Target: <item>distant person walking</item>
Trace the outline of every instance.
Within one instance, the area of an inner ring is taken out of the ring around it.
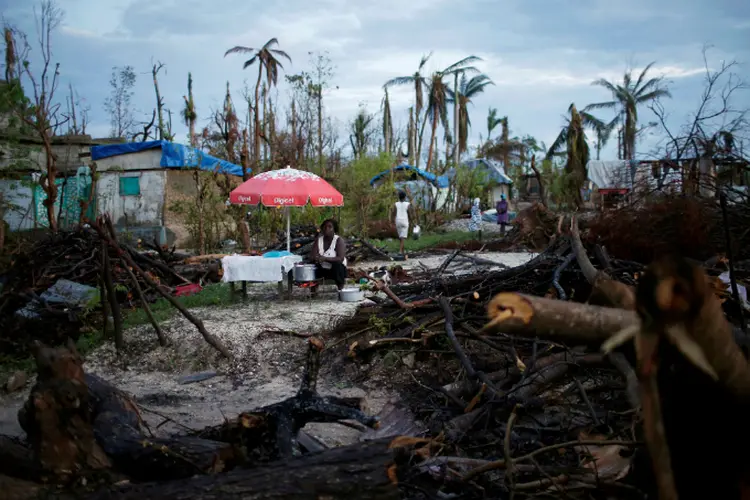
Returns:
[[[496,203],[497,219],[497,223],[501,226],[501,230],[504,235],[508,221],[508,203],[504,194],[502,194],[500,201]]]
[[[481,241],[481,230],[482,214],[480,204],[480,198],[475,198],[472,205],[471,210],[471,220],[469,226],[469,230],[472,232],[479,232],[479,238]]]
[[[404,191],[400,191],[398,195],[399,201],[396,202],[392,211],[392,220],[394,221],[398,237],[400,241],[400,252],[406,259],[405,248],[405,240],[407,239],[408,235],[410,221],[413,217],[413,212],[409,202],[406,200],[407,196]]]

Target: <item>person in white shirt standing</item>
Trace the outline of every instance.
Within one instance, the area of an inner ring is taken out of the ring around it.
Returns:
[[[405,240],[407,239],[408,235],[410,221],[413,217],[413,211],[410,202],[406,201],[407,196],[404,191],[400,191],[398,195],[399,199],[394,205],[394,209],[392,211],[393,218],[400,243],[400,252],[406,259],[405,248]]]

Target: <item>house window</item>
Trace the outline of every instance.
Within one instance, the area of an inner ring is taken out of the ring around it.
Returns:
[[[138,196],[141,194],[140,190],[140,186],[139,177],[119,177],[119,194],[122,196]]]

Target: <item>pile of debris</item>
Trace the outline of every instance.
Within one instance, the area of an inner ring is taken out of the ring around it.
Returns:
[[[371,376],[371,368],[394,354],[410,378],[423,374],[414,393],[407,396],[432,438],[427,460],[398,478],[403,491],[423,491],[407,498],[502,498],[512,495],[588,498],[592,491],[618,498],[642,498],[664,488],[686,492],[728,491],[739,486],[741,471],[729,458],[706,465],[718,477],[726,478],[721,486],[699,486],[694,455],[735,457],[749,440],[740,417],[747,418],[743,404],[725,395],[727,389],[750,401],[750,368],[745,357],[735,357],[749,343],[740,326],[747,303],[732,292],[725,259],[712,259],[701,266],[671,259],[648,267],[638,263],[610,258],[600,246],[589,247],[600,267],[594,268],[574,223],[570,230],[554,236],[548,249],[522,267],[496,271],[478,270],[473,274],[443,278],[442,273],[459,252],[454,252],[430,279],[379,287],[388,297],[340,327],[338,335],[346,335],[346,358],[358,368],[345,373],[356,384]],[[628,346],[618,352],[613,346],[642,329],[636,304],[649,299],[635,296],[635,286],[661,296],[673,282],[675,297],[652,312],[656,321],[679,321],[710,359],[696,366],[693,343],[672,353],[664,344],[653,358]],[[654,410],[650,366],[659,366],[659,357],[664,367],[658,374],[664,408],[663,416]],[[672,468],[662,459],[664,445],[653,431],[659,419],[671,434]],[[697,437],[693,429],[709,421],[711,432]],[[694,408],[701,397],[707,401],[705,411]],[[706,316],[700,323],[690,319],[695,314]],[[721,419],[731,423],[729,429],[722,428]],[[680,305],[689,299],[689,311]],[[711,437],[718,431],[725,439]],[[559,227],[572,226],[568,219]]]
[[[561,498],[666,498],[737,498],[748,463],[741,451],[750,441],[745,408],[750,396],[750,366],[739,348],[745,337],[729,321],[742,324],[742,308],[721,278],[726,263],[718,260],[701,267],[676,258],[649,266],[611,258],[598,247],[584,248],[576,222],[567,223],[545,251],[521,267],[494,270],[479,261],[476,273],[446,273],[453,266],[461,266],[460,251],[450,253],[438,271],[399,283],[376,282],[383,295],[338,331],[342,348],[325,351],[330,360],[322,360],[323,340],[310,338],[303,381],[296,397],[248,411],[196,433],[163,437],[150,437],[132,400],[97,377],[84,374],[74,348],[37,348],[38,381],[19,417],[30,439],[27,444],[0,438],[0,463],[7,478],[0,477],[22,499],[50,491],[37,482],[41,475],[67,487],[71,498],[208,498],[301,498],[306,495],[334,498],[392,499],[546,497]],[[372,417],[360,410],[360,401],[317,395],[316,380],[322,363],[352,382],[367,376],[379,355],[403,358],[402,369],[413,382],[401,402]],[[359,444],[329,449],[301,429],[310,422],[344,422],[363,431]],[[625,342],[635,336],[637,350]]]
[[[27,252],[17,255],[4,276],[4,282],[0,299],[0,349],[7,354],[26,353],[32,341],[39,341],[58,346],[68,338],[77,339],[85,319],[94,313],[101,318],[111,317],[113,321],[115,343],[122,344],[122,308],[142,307],[152,323],[161,343],[166,344],[167,340],[150,310],[149,304],[161,297],[166,299],[196,325],[210,343],[220,350],[226,351],[202,326],[201,322],[181,305],[174,297],[184,290],[193,290],[201,287],[197,283],[208,283],[220,280],[218,263],[184,264],[185,256],[152,244],[152,252],[145,252],[119,241],[109,218],[100,217],[92,226],[73,231],[51,234]],[[105,333],[108,321],[104,321]]]

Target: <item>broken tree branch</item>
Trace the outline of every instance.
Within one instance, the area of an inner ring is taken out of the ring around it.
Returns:
[[[102,241],[102,277],[104,285],[106,289],[106,298],[109,302],[109,308],[112,312],[114,327],[114,333],[115,347],[120,352],[124,345],[122,326],[122,319],[119,301],[117,299],[113,282],[113,278],[110,259],[106,242]],[[108,320],[105,316],[105,325]]]
[[[488,305],[489,323],[484,327],[483,331],[497,331],[507,334],[541,338],[553,341],[569,341],[575,344],[601,343],[616,333],[628,327],[640,325],[640,320],[636,312],[544,298],[508,292],[495,295]]]
[[[168,341],[163,331],[156,320],[149,306],[145,296],[135,275],[131,269],[127,266],[124,266],[130,278],[142,307],[144,311],[155,331],[160,345],[164,346],[168,345]]]
[[[122,249],[117,242],[115,232],[111,222],[108,216],[105,215],[98,218],[94,227],[101,238],[109,244],[127,264],[139,275],[140,275],[147,285],[153,289],[169,302],[174,307],[180,311],[184,317],[194,324],[205,340],[225,357],[231,359],[232,356],[229,350],[214,336],[207,332],[201,320],[194,315],[189,311],[178,301],[173,297],[162,289],[153,279],[136,264],[128,251]]]
[[[578,263],[586,279],[592,286],[593,291],[600,293],[609,303],[613,307],[619,307],[629,310],[633,310],[635,305],[635,297],[634,290],[630,287],[620,282],[613,279],[605,272],[596,270],[591,262],[581,241],[577,222],[577,218],[574,215],[571,219],[571,243]]]

